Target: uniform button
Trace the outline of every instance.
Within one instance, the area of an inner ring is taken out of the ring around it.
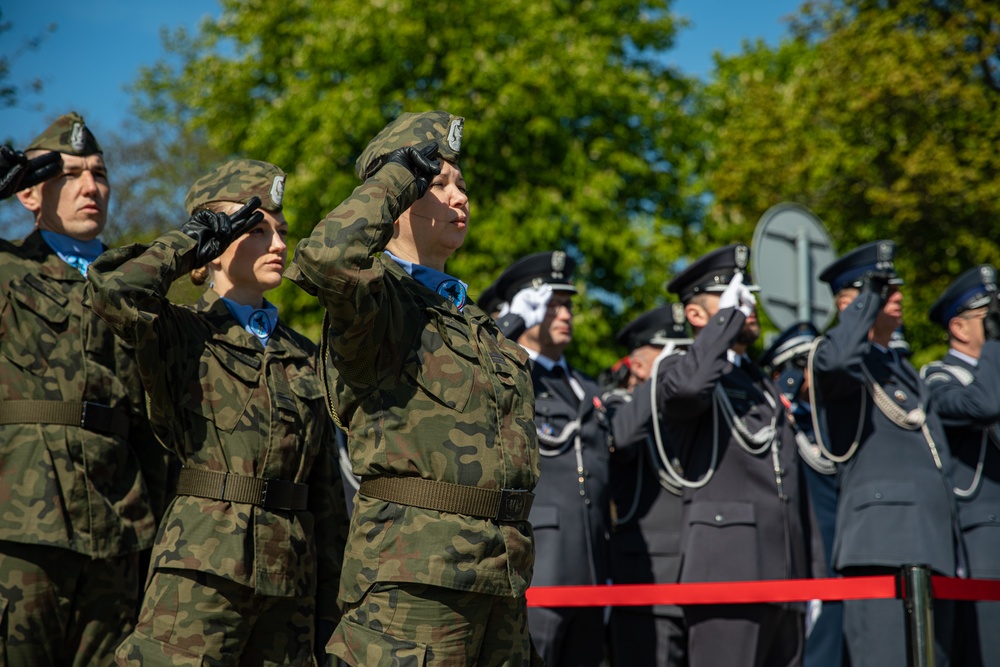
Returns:
[[[882,499],[882,493],[880,492],[876,492],[875,495],[875,499],[879,500]]]
[[[717,514],[714,518],[717,523],[721,523],[723,521],[723,517],[721,514]]]
[[[586,506],[590,506],[592,503],[591,499],[587,498],[584,502]]]
[[[996,521],[997,519],[996,515],[994,514],[990,514],[989,516],[989,520],[992,521]]]

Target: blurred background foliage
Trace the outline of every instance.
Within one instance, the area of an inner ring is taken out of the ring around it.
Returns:
[[[671,0],[516,0],[490,4],[461,0],[444,5],[406,0],[223,0],[218,18],[205,20],[197,31],[164,35],[167,51],[178,58],[146,68],[132,87],[137,123],[101,139],[114,180],[110,244],[149,240],[184,221],[182,201],[188,185],[217,162],[237,156],[271,161],[289,173],[285,204],[294,244],[358,185],[353,162],[373,135],[401,112],[443,109],[466,118],[461,166],[470,187],[472,222],[466,243],[447,265],[477,295],[513,259],[534,252],[561,248],[578,260],[577,281],[582,288],[569,360],[594,376],[626,352],[613,346],[613,333],[639,313],[673,299],[663,285],[689,261],[720,244],[750,240],[760,215],[781,200],[804,204],[822,218],[840,253],[877,238],[893,238],[899,246],[898,267],[907,281],[905,323],[917,366],[944,353],[944,334],[925,318],[930,304],[953,277],[979,262],[1000,263],[1000,153],[1000,6],[993,0],[838,0],[803,2],[781,44],[747,43],[734,57],[718,57],[708,80],[689,79],[663,64],[683,24],[671,13]],[[322,314],[313,299],[289,283],[269,295],[289,323],[316,339]],[[181,279],[174,295],[179,301],[196,299],[198,291]],[[23,211],[0,206],[0,229],[6,229]],[[0,94],[11,86],[0,57]]]

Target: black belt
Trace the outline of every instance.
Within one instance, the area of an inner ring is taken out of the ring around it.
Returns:
[[[277,479],[260,478],[184,467],[180,471],[176,491],[177,495],[188,495],[232,502],[252,504],[269,509],[306,510],[308,506],[308,485]]]
[[[94,432],[110,435],[116,435],[127,440],[129,429],[129,418],[126,413],[106,405],[92,402],[37,400],[0,401],[0,425],[24,423],[51,424],[81,427]]]
[[[466,515],[503,522],[527,520],[535,495],[528,490],[508,489],[496,490],[429,480],[417,477],[402,477],[380,476],[363,478],[359,490],[360,494],[379,500],[443,512]]]

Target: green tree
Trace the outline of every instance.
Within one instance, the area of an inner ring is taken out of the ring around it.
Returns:
[[[352,165],[370,137],[401,112],[441,108],[466,117],[462,165],[471,189],[473,215],[469,240],[448,266],[478,294],[510,261],[532,252],[562,248],[583,262],[578,272],[589,288],[578,309],[574,360],[593,374],[617,358],[608,342],[616,327],[635,314],[662,301],[662,286],[680,249],[680,230],[696,220],[697,210],[685,196],[696,151],[685,110],[692,84],[663,66],[662,53],[671,47],[676,28],[667,0],[513,0],[501,3],[455,2],[442,5],[408,0],[292,1],[284,3],[226,1],[220,18],[206,20],[195,35],[177,31],[166,40],[167,49],[184,60],[177,68],[162,63],[145,71],[136,86],[141,116],[161,127],[180,125],[220,155],[240,155],[274,162],[290,173],[286,198],[293,239],[302,237],[358,184]],[[313,299],[288,284],[276,294],[285,317],[315,338],[322,317]]]
[[[773,49],[759,43],[745,45],[742,55],[717,61],[717,72],[698,108],[711,137],[710,159],[703,185],[714,197],[707,229],[724,236],[734,230],[745,239],[765,209],[786,199],[807,205],[825,222],[840,252],[876,238],[893,238],[901,248],[897,263],[907,280],[906,329],[919,363],[942,353],[943,339],[940,329],[926,321],[926,310],[948,282],[965,269],[982,262],[1000,263],[996,221],[1000,215],[1000,96],[996,68],[1000,51],[1000,6],[989,0],[849,0],[805,4],[793,27],[794,37]]]

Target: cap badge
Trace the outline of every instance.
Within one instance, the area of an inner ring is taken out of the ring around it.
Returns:
[[[737,269],[745,269],[748,263],[749,257],[749,248],[745,245],[740,244],[735,247],[734,259]]]
[[[566,254],[562,251],[553,251],[551,259],[551,267],[554,278],[555,277],[561,278],[566,264]]]
[[[672,313],[673,322],[676,324],[683,324],[686,319],[684,305],[678,302],[673,304],[671,309]]]
[[[85,134],[86,126],[81,122],[74,122],[71,132],[70,141],[71,147],[76,151],[83,151],[86,141]]]
[[[980,278],[982,283],[987,286],[996,285],[996,271],[991,265],[984,265],[980,267]]]
[[[451,121],[447,137],[447,143],[450,148],[457,153],[460,151],[463,131],[464,127],[464,121],[461,119],[455,119]]]
[[[275,205],[279,207],[282,205],[283,193],[284,193],[285,177],[283,176],[276,176],[273,181],[270,190],[270,196]]]

